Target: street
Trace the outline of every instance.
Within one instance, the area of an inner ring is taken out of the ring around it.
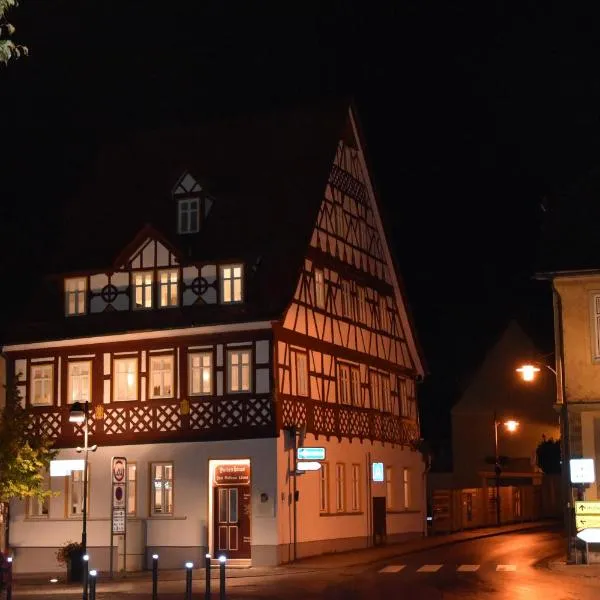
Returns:
[[[550,571],[545,565],[549,558],[559,555],[565,543],[559,532],[551,529],[509,534],[472,540],[400,556],[374,564],[330,569],[303,566],[301,562],[288,568],[284,574],[257,577],[247,576],[232,578],[227,581],[227,597],[231,599],[288,599],[325,598],[329,600],[416,598],[427,600],[463,598],[505,600],[590,600],[599,596],[600,590],[591,578],[573,576]],[[97,596],[98,600],[145,600],[151,598],[149,581],[131,581],[125,588],[103,590],[100,583]],[[184,585],[182,581],[161,582],[158,595],[161,600],[183,599]],[[58,597],[45,590],[35,590],[15,589],[14,596],[24,600]],[[203,586],[201,581],[194,581],[194,598],[203,598]],[[218,597],[218,585],[216,580],[213,584],[213,597]],[[81,593],[74,589],[66,597],[75,598]]]

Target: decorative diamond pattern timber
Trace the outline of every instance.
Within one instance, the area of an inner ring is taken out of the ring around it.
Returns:
[[[190,428],[194,430],[210,430],[214,425],[214,403],[210,400],[198,401],[190,402],[190,411],[189,415],[190,419]]]
[[[125,434],[128,429],[128,410],[124,407],[120,408],[114,407],[107,407],[105,411],[104,430],[105,435],[109,436],[121,434]]]
[[[247,421],[247,425],[252,426],[262,426],[272,423],[273,413],[270,398],[267,397],[261,398],[250,399],[247,404],[246,413]]]

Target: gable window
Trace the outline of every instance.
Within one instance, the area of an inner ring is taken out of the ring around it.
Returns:
[[[132,275],[134,291],[133,295],[134,299],[134,309],[151,309],[153,304],[152,299],[153,273],[149,271],[146,272],[137,272]]]
[[[233,393],[238,392],[245,392],[250,391],[250,374],[251,354],[251,350],[228,351],[228,391]]]
[[[343,280],[342,283],[342,305],[343,315],[346,317],[352,318],[353,314],[352,307],[353,301],[351,290],[351,282]]]
[[[194,353],[188,355],[189,367],[189,394],[194,395],[212,395],[212,354],[208,352],[203,353]]]
[[[30,401],[31,405],[53,405],[53,374],[54,364],[45,364],[43,365],[34,365],[31,369],[31,382]]]
[[[150,398],[166,398],[173,397],[173,356],[152,356],[150,359]]]
[[[344,512],[345,508],[345,464],[341,463],[336,463],[336,492],[335,496],[336,502],[336,512]]]
[[[77,362],[70,362],[68,366],[68,395],[67,402],[69,403],[90,401],[91,397],[91,361],[79,361]]]
[[[223,303],[242,302],[242,265],[231,265],[221,267],[221,300]]]
[[[160,307],[172,307],[178,305],[178,271],[175,269],[160,271],[159,274],[159,301]]]
[[[137,362],[137,358],[133,357],[131,358],[119,358],[114,360],[114,401],[121,401],[137,400],[138,394],[137,395],[138,386],[137,379],[138,375]]]
[[[351,396],[350,375],[350,369],[349,365],[343,364],[338,364],[338,382],[339,404],[352,404]]]
[[[127,477],[127,514],[131,516],[135,516],[137,511],[137,465],[133,462],[127,462],[127,468],[128,472]]]
[[[151,499],[151,516],[173,516],[173,462],[164,462],[162,463],[151,463],[152,482]]]
[[[325,308],[325,287],[324,274],[321,269],[315,269],[314,273],[315,289],[315,302],[317,307],[323,309]]]
[[[81,277],[79,278],[71,278],[65,280],[65,306],[67,316],[85,314],[86,310],[86,290],[87,292],[86,278]]]
[[[304,396],[308,396],[308,376],[307,353],[291,350],[291,361],[292,395]]]
[[[200,200],[198,196],[186,199],[180,199],[178,202],[178,234],[187,234],[199,232]]]

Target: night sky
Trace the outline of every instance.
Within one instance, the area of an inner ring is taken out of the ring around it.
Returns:
[[[551,295],[548,284],[532,281],[544,210],[540,209],[597,163],[600,141],[599,14],[577,13],[570,2],[358,2],[280,3],[277,8],[253,2],[165,2],[159,11],[153,3],[104,0],[24,0],[10,16],[17,29],[16,38],[30,47],[30,56],[0,69],[0,198],[0,231],[5,247],[0,267],[21,294],[8,293],[8,284],[2,286],[5,318],[35,286],[35,273],[41,270],[49,247],[58,243],[65,221],[60,204],[78,188],[98,144],[136,128],[190,122],[210,116],[277,106],[344,93],[354,96],[366,136],[370,162],[384,208],[430,374],[421,388],[423,427],[427,437],[441,442],[449,437],[449,408],[485,353],[511,317],[517,316],[546,352],[552,349]]]

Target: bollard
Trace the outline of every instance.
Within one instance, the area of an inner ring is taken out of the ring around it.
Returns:
[[[152,600],[157,600],[158,596],[157,595],[158,573],[158,558],[159,558],[158,554],[153,554],[152,557]]]
[[[7,559],[8,566],[7,571],[7,579],[6,596],[6,600],[12,600],[12,567],[13,557],[9,556]]]
[[[83,560],[83,600],[88,600],[88,589],[89,567],[89,554],[84,554],[82,558]]]
[[[186,572],[186,581],[185,600],[192,600],[192,574],[193,562],[185,562]]]
[[[220,567],[220,600],[225,600],[226,596],[225,581],[225,576],[226,558],[223,554],[219,557]]]
[[[97,571],[92,569],[89,573],[89,600],[96,600],[96,583]]]
[[[207,553],[205,556],[205,600],[210,600],[211,594],[211,555]]]

